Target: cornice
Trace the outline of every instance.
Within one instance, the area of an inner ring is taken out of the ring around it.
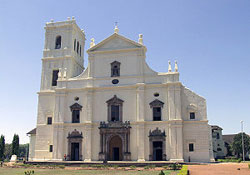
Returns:
[[[123,49],[109,50],[101,50],[97,51],[99,50],[95,51],[87,51],[88,54],[98,54],[113,53],[119,53],[124,52],[137,51],[141,50],[145,51],[145,48],[141,47],[143,48],[131,48]]]

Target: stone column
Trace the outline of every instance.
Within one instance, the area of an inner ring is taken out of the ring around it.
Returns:
[[[92,139],[92,124],[87,124],[86,127],[85,131],[86,133],[84,140],[85,138],[85,143],[84,141],[85,145],[84,145],[85,147],[85,157],[84,161],[86,162],[90,162],[91,161],[92,153],[91,145]]]
[[[144,151],[145,153],[144,144],[144,123],[138,123],[137,134],[137,143],[138,147],[137,145],[138,150],[137,148],[138,156],[138,160],[136,161],[145,161],[145,155]]]

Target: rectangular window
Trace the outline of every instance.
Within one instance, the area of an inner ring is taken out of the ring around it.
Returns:
[[[57,86],[58,74],[59,70],[53,70],[52,79],[52,86]]]
[[[153,107],[153,121],[161,121],[161,107]]]
[[[120,121],[119,118],[120,118],[119,115],[119,105],[111,105],[111,121]]]
[[[50,145],[49,148],[49,152],[53,152],[53,145]]]
[[[72,123],[80,123],[80,110],[73,110],[72,113]]]
[[[189,152],[193,152],[194,150],[194,145],[195,144],[191,143],[189,145]]]
[[[48,117],[47,120],[47,124],[50,125],[52,124],[52,117]]]
[[[190,119],[195,119],[195,113],[194,112],[190,112]]]

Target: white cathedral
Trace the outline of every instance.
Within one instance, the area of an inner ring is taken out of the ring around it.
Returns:
[[[154,71],[146,64],[146,47],[143,43],[143,35],[139,35],[138,43],[119,34],[117,25],[112,35],[97,44],[91,39],[90,47],[87,51],[88,55],[88,67],[84,67],[85,32],[78,27],[74,18],[61,22],[47,22],[45,28],[45,45],[43,50],[41,84],[39,95],[37,122],[36,128],[29,132],[30,142],[29,161],[83,161],[87,162],[98,161],[135,161],[142,162],[147,161],[210,162],[213,158],[210,127],[207,119],[206,100],[185,87],[179,80],[179,74],[176,61],[172,70],[170,62],[167,64],[168,72],[160,73]]]

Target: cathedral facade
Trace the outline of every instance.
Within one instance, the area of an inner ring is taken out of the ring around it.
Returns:
[[[84,67],[85,32],[78,27],[74,18],[61,22],[47,22],[45,28],[45,44],[43,52],[42,64],[41,87],[39,91],[37,125],[35,129],[29,132],[30,138],[30,144],[29,161],[83,161],[87,162],[96,161],[176,161],[209,162],[213,157],[211,143],[211,133],[207,118],[206,105],[206,100],[185,87],[179,80],[179,75],[177,63],[171,66],[170,62],[166,64],[169,72],[159,73],[154,71],[146,64],[146,47],[143,43],[143,35],[139,35],[138,43],[119,34],[119,30],[116,26],[113,34],[96,45],[92,38],[88,52],[88,67]]]

